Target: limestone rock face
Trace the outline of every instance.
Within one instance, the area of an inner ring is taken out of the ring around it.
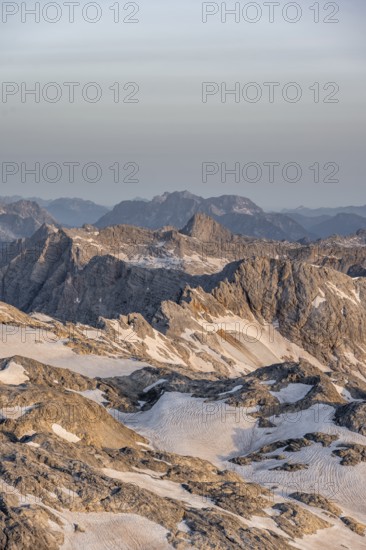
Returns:
[[[270,323],[278,323],[280,332],[290,340],[297,343],[314,355],[321,359],[341,361],[344,351],[349,351],[361,361],[364,356],[363,344],[366,325],[366,279],[354,280],[332,269],[315,267],[306,263],[285,261],[262,258],[242,262],[230,280],[221,282],[212,292],[215,297],[224,307],[238,315],[246,318],[251,314]]]

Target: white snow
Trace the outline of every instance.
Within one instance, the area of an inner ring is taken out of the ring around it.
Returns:
[[[299,401],[305,397],[313,387],[313,386],[308,385],[300,383],[292,383],[287,386],[283,388],[278,392],[270,391],[271,395],[277,398],[280,403],[295,403]]]
[[[61,426],[58,424],[52,424],[52,429],[55,434],[69,442],[74,443],[80,441],[80,438],[78,437],[74,434],[66,430]]]
[[[167,379],[159,379],[159,380],[143,389],[143,392],[146,393],[156,386],[161,384],[167,381]]]
[[[244,386],[242,385],[238,385],[233,388],[233,389],[226,392],[219,393],[219,394],[217,395],[222,396],[234,393],[237,391],[238,391]]]
[[[362,522],[366,513],[366,462],[353,467],[340,466],[340,458],[332,456],[332,451],[338,444],[355,443],[366,445],[366,437],[335,425],[333,421],[335,409],[329,405],[317,404],[306,410],[269,418],[276,428],[259,428],[249,410],[232,407],[223,402],[209,402],[174,392],[164,394],[151,410],[134,414],[121,414],[119,420],[149,439],[153,447],[170,452],[197,457],[210,461],[219,467],[237,471],[246,481],[259,483],[267,488],[276,487],[275,494],[285,497],[296,490],[307,492],[317,491],[342,507],[344,512]],[[282,461],[271,459],[260,462],[254,462],[248,466],[237,466],[227,461],[234,456],[242,456],[256,451],[262,447],[275,441],[284,441],[290,438],[301,438],[307,433],[314,432],[335,434],[340,438],[333,445],[327,447],[314,443],[297,453],[286,453],[278,450],[275,454],[285,454],[286,459]],[[309,464],[309,469],[291,473],[269,470],[287,461]]]
[[[26,445],[37,448],[41,447],[40,446],[38,443],[31,441],[30,441],[26,443]]]
[[[313,444],[295,453],[286,453],[281,450],[275,451],[287,457],[282,461],[272,459],[246,466],[230,466],[240,474],[248,481],[256,482],[269,488],[276,487],[275,494],[284,498],[295,491],[320,494],[342,508],[344,513],[362,522],[366,513],[366,505],[364,497],[366,490],[366,463],[361,463],[356,466],[348,467],[340,465],[340,459],[332,455],[332,450],[340,444],[355,443],[366,445],[366,437],[335,425],[333,419],[335,409],[328,405],[319,404],[298,413],[291,413],[270,419],[277,427],[269,431],[255,428],[254,444],[242,449],[244,455],[255,451],[263,446],[276,441],[302,437],[307,433],[318,432],[337,435],[339,439],[329,447],[324,447],[320,444]],[[271,471],[272,468],[288,461],[310,465],[308,469],[289,473],[282,471]]]
[[[330,528],[318,531],[316,534],[310,535],[304,535],[302,539],[298,539],[294,542],[291,542],[292,546],[300,550],[324,550],[328,549],[335,550],[365,550],[366,546],[366,543],[364,539],[344,526],[340,525],[338,521],[338,524],[334,525]],[[327,516],[322,516],[327,521],[333,521]],[[310,512],[314,513],[314,508],[312,508]]]
[[[60,550],[79,550],[84,548],[90,550],[146,550],[173,550],[172,546],[168,544],[167,539],[168,531],[162,526],[136,514],[128,514],[100,512],[88,513],[65,512],[56,514],[64,521],[64,531],[65,540]],[[85,532],[75,532],[74,525],[77,524],[83,526]]]
[[[26,372],[23,366],[19,365],[13,361],[10,361],[4,369],[0,371],[0,382],[4,384],[13,385],[20,385],[29,380],[29,378],[26,374]]]
[[[213,317],[209,324],[204,318],[195,319],[202,326],[202,335],[206,337],[206,344],[200,344],[199,349],[206,352],[215,357],[213,351],[210,347],[210,335],[215,334],[218,339],[222,350],[222,354],[234,360],[235,365],[229,368],[231,376],[236,377],[254,370],[260,367],[271,365],[287,360],[297,361],[302,358],[321,370],[326,371],[327,367],[300,347],[283,337],[273,325],[268,323],[260,324],[253,320],[247,320],[234,315],[229,315],[221,317]],[[180,336],[192,343],[192,336],[187,329]],[[231,339],[217,334],[220,330],[232,337],[237,342],[231,343]],[[217,359],[222,362],[222,358],[218,355]],[[195,345],[198,341],[194,340]]]
[[[54,319],[51,317],[42,313],[36,312],[34,312],[29,315],[29,316],[34,319],[39,320],[39,321],[48,323],[49,322],[54,322]]]
[[[150,410],[130,414],[113,411],[109,411],[120,421],[150,440],[154,448],[185,455],[200,457],[221,465],[224,457],[232,456],[242,448],[248,446],[253,436],[253,428],[257,421],[250,415],[255,409],[235,408],[222,401],[216,402],[207,402],[201,398],[194,398],[189,395],[176,392],[166,392]]]
[[[318,309],[322,303],[326,302],[327,301],[325,297],[324,298],[324,293],[320,294],[319,293],[313,301],[312,304],[315,309]]]
[[[49,333],[43,335],[40,344],[39,341],[43,333],[26,333],[26,327],[12,327],[0,324],[0,358],[5,358],[15,355],[19,355],[33,359],[56,367],[65,368],[78,373],[92,378],[97,377],[103,378],[107,377],[126,376],[149,365],[147,363],[132,359],[108,357],[90,354],[86,355],[79,355],[73,352],[72,349],[65,346],[62,340],[51,342],[50,339],[55,337]],[[0,371],[0,382],[2,382],[1,375],[4,371]],[[49,338],[45,338],[48,334]]]

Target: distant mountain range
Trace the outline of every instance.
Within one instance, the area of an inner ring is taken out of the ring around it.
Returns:
[[[356,214],[344,213],[339,213],[333,216],[306,217],[299,214],[287,214],[292,218],[313,234],[321,238],[325,238],[331,235],[337,234],[343,236],[349,235],[360,229],[366,229],[366,218]]]
[[[150,200],[138,198],[121,202],[112,209],[80,198],[61,198],[53,200],[46,200],[34,197],[24,200],[17,196],[0,197],[0,204],[2,211],[0,218],[0,241],[7,241],[23,237],[28,237],[44,223],[59,225],[66,227],[81,227],[86,224],[101,228],[123,224],[155,229],[170,226],[182,229],[195,214],[203,213],[218,221],[221,225],[233,233],[250,237],[291,241],[312,241],[334,235],[347,236],[366,228],[366,206],[310,209],[305,207],[279,212],[266,212],[248,198],[233,195],[205,198],[193,194],[187,191],[178,191],[157,196]]]
[[[80,227],[85,224],[93,224],[101,217],[105,215],[109,211],[108,207],[102,206],[91,201],[78,198],[61,198],[53,200],[46,200],[36,197],[32,197],[25,200],[37,203],[40,207],[45,209],[56,222],[67,227]],[[6,197],[0,197],[0,203],[9,204],[24,200],[21,196],[8,196]]]
[[[193,215],[199,212],[204,213],[218,221],[225,227],[234,233],[261,238],[265,238],[294,241],[305,238],[312,238],[311,234],[290,217],[280,213],[266,213],[248,198],[232,195],[224,195],[220,197],[202,198],[186,191],[181,192],[165,193],[163,195],[154,197],[151,201],[123,201],[115,206],[113,210],[104,215],[95,225],[100,228],[112,225],[126,224],[141,226],[152,229],[156,229],[166,226],[183,227]]]
[[[315,209],[313,209],[301,206],[295,209],[286,209],[282,210],[282,213],[287,214],[300,214],[303,216],[311,218],[322,216],[327,216],[332,217],[338,214],[344,213],[349,214],[353,214],[358,215],[362,217],[366,217],[366,205],[362,206],[352,206],[342,207],[328,208],[324,207]]]
[[[48,212],[42,208],[35,202],[24,200],[20,200],[11,204],[0,203],[0,242],[7,242],[16,240],[20,238],[29,237],[33,234],[44,224],[55,224],[56,222]]]
[[[311,233],[320,238],[325,238],[334,234],[345,236],[349,235],[360,229],[366,228],[366,205],[357,207],[351,206],[347,207],[310,209],[304,207],[300,207],[294,210],[284,210],[283,213],[291,218]]]
[[[366,207],[349,207],[333,209],[322,209],[312,210],[301,207],[293,211],[267,213],[249,199],[232,195],[226,195],[219,197],[203,198],[185,191],[181,192],[165,193],[149,201],[136,200],[132,201],[122,201],[100,219],[95,225],[99,228],[123,223],[155,229],[168,225],[182,228],[195,213],[202,212],[217,220],[225,227],[234,233],[260,238],[294,241],[303,239],[314,240],[327,237],[335,234],[346,236],[366,227]]]

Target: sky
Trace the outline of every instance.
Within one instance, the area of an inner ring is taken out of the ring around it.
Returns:
[[[64,2],[41,2],[39,22],[17,2],[3,2],[0,26],[1,98],[0,109],[1,131],[1,195],[37,196],[48,199],[64,196],[85,198],[108,206],[137,196],[149,198],[167,191],[187,190],[206,197],[227,194],[247,196],[263,208],[276,210],[304,205],[310,207],[365,204],[365,115],[366,55],[364,25],[366,8],[364,0],[342,0],[338,2],[273,2],[273,14],[266,2],[226,2],[227,9],[240,8],[238,13],[225,15],[220,3],[210,2],[166,0],[130,2],[103,1],[98,3],[74,2],[74,22],[70,22],[70,7]],[[36,3],[26,2],[28,11]]]

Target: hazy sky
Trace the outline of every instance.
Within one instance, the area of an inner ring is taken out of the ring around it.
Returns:
[[[207,17],[207,23],[202,22],[202,4],[197,0],[139,1],[139,13],[132,3],[120,2],[120,23],[112,21],[117,14],[109,9],[115,2],[101,2],[101,20],[93,24],[83,21],[81,9],[87,2],[75,7],[75,23],[69,23],[69,9],[61,1],[58,13],[51,5],[37,24],[32,16],[21,12],[20,4],[3,2],[0,38],[0,58],[2,67],[1,144],[2,177],[0,195],[17,194],[47,198],[78,196],[109,205],[136,196],[152,197],[165,191],[186,189],[201,195],[237,194],[247,196],[266,209],[299,206],[332,206],[365,203],[365,134],[366,40],[364,31],[366,8],[364,0],[342,0],[337,3],[319,2],[319,23],[314,22],[313,1],[301,1],[302,15],[297,24],[285,21],[296,17],[295,7],[284,1],[274,8],[274,22],[269,22],[269,7],[262,2],[240,2],[240,21],[236,24],[233,14],[222,24],[220,12]],[[38,104],[30,94],[22,100],[21,90],[34,88],[37,81],[43,91]],[[102,94],[100,101],[91,103],[84,99],[81,90],[92,101],[97,89],[92,86],[83,88],[89,82],[96,82]],[[73,103],[69,103],[69,89],[64,82],[78,82]],[[237,87],[241,96],[229,95],[222,103],[220,92]],[[25,171],[35,167],[35,162],[40,164],[40,181]],[[202,101],[202,82],[211,83],[207,89],[213,93]],[[269,82],[276,82],[273,104],[269,100]],[[90,5],[86,14],[93,19],[97,10]],[[216,11],[222,1],[208,5],[206,9]],[[207,178],[202,177],[202,163],[211,163],[206,169]],[[339,19],[338,23],[324,23],[325,17]],[[140,20],[136,23],[122,23],[125,17]],[[44,20],[58,16],[62,19],[54,24]],[[300,91],[303,95],[297,103],[290,101]],[[6,17],[5,9],[10,12],[18,7],[20,12]],[[275,181],[270,183],[270,166],[272,162]],[[257,103],[251,102],[257,93],[263,96]],[[297,82],[296,87],[283,88],[289,82]],[[59,102],[50,102],[61,90]],[[122,102],[127,96],[139,102]],[[339,102],[323,103],[326,97]],[[225,174],[226,170],[237,169],[235,174]],[[58,87],[43,87],[53,81]],[[118,81],[120,94],[118,103],[116,95]],[[68,180],[73,169],[75,182]],[[234,7],[235,2],[227,2],[228,9]],[[121,170],[117,178],[117,162]],[[27,2],[28,10],[35,3]],[[257,16],[258,23],[249,23]]]

